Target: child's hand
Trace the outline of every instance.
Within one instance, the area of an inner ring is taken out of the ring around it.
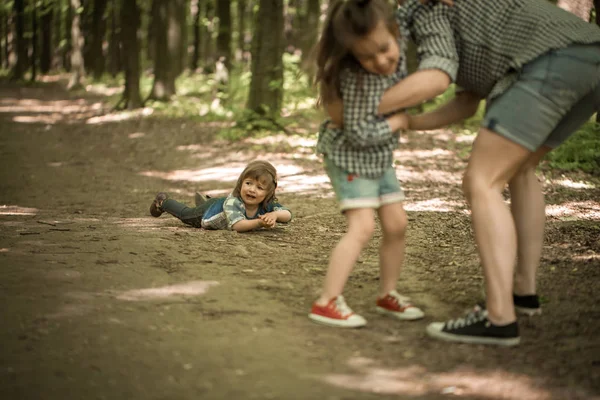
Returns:
[[[387,118],[388,123],[392,131],[393,132],[405,130],[409,129],[410,123],[409,116],[405,113],[397,113]]]
[[[272,213],[268,213],[266,214],[258,216],[261,221],[261,226],[265,228],[274,228],[276,224],[276,218]]]

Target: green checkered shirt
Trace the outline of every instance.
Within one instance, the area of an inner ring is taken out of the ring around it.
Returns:
[[[559,8],[545,0],[455,0],[452,7],[439,3],[421,4],[416,0],[406,0],[397,12],[403,36],[410,35],[418,47],[419,69],[439,69],[445,71],[457,85],[490,100],[501,94],[516,81],[520,69],[527,63],[553,49],[563,48],[573,44],[583,44],[600,43],[600,28],[593,24],[584,22],[576,16]]]
[[[406,76],[406,67],[405,58],[401,57],[396,72],[389,76],[368,73],[362,69],[345,69],[340,76],[340,87],[342,96],[344,129],[332,128],[330,119],[325,120],[319,130],[317,146],[317,153],[323,154],[337,166],[348,172],[362,177],[374,179],[381,177],[385,171],[393,165],[393,151],[398,147],[399,133],[393,132],[384,116],[377,116],[380,101],[385,90],[397,83]],[[399,41],[402,50],[403,44]]]

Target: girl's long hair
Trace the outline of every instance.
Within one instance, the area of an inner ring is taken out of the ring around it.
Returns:
[[[256,160],[249,163],[240,175],[232,194],[236,197],[240,197],[241,192],[241,188],[245,179],[249,178],[257,180],[267,187],[267,194],[261,205],[264,209],[270,202],[277,202],[277,198],[275,196],[275,191],[277,187],[277,172],[274,166],[269,162],[261,160]]]
[[[350,48],[356,39],[363,37],[373,31],[382,20],[388,29],[395,37],[399,37],[399,29],[395,20],[393,8],[386,0],[334,0],[329,8],[321,36],[316,46],[316,70],[315,82],[319,87],[319,103],[327,103],[333,100],[341,98],[340,83],[340,73],[346,68],[360,69],[360,65],[351,53]]]

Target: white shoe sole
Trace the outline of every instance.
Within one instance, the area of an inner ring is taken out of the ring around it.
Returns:
[[[367,322],[364,318],[355,314],[350,319],[346,320],[340,320],[329,318],[319,315],[310,313],[308,316],[312,321],[325,325],[334,327],[347,328],[357,328],[365,326]]]
[[[432,323],[427,326],[426,331],[430,337],[450,342],[473,344],[495,345],[500,346],[510,347],[519,345],[520,341],[520,337],[512,338],[498,338],[484,337],[470,336],[450,334],[442,331],[444,323]]]
[[[531,308],[527,308],[515,306],[515,311],[519,314],[529,316],[541,315],[542,313],[542,309],[540,308],[533,309]]]
[[[390,311],[382,307],[376,306],[376,310],[379,314],[390,316],[397,319],[402,320],[416,320],[424,318],[424,313],[419,309],[413,307],[413,311],[401,313]]]

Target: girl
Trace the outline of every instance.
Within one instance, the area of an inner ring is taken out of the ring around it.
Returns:
[[[385,0],[347,0],[334,2],[330,7],[323,32],[318,44],[316,80],[320,88],[320,99],[331,116],[343,113],[343,117],[325,121],[320,128],[317,151],[324,156],[325,168],[348,224],[348,231],[334,249],[331,256],[322,294],[313,305],[309,318],[316,322],[339,327],[360,327],[366,324],[365,319],[351,310],[345,302],[341,292],[360,253],[372,236],[375,226],[374,209],[380,218],[383,231],[383,241],[380,248],[380,263],[381,285],[376,303],[378,312],[400,319],[411,320],[422,318],[424,313],[396,291],[396,284],[403,261],[407,218],[402,203],[404,195],[396,177],[393,165],[393,151],[397,147],[399,138],[398,130],[407,124],[406,115],[400,114],[377,117],[377,110],[380,97],[386,89],[405,76],[404,61],[401,57],[398,27],[392,10]]]
[[[276,170],[273,165],[265,161],[251,161],[239,177],[235,188],[229,196],[203,199],[195,208],[190,208],[183,204],[169,198],[167,194],[162,192],[158,194],[150,207],[151,216],[158,217],[166,212],[178,218],[183,222],[198,228],[213,229],[227,229],[239,232],[245,232],[263,228],[274,228],[277,222],[287,223],[292,219],[291,212],[287,208],[278,203],[275,194],[277,183],[277,177]]]

